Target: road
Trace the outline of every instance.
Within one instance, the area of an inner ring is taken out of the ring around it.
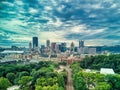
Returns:
[[[68,73],[68,78],[66,88],[66,90],[74,90],[73,84],[72,77],[71,69],[70,69],[69,65],[66,66],[66,70]]]

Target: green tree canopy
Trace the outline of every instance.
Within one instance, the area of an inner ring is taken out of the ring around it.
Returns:
[[[28,89],[29,90],[30,90],[30,86],[32,81],[32,77],[30,76],[24,76],[17,82],[19,83],[20,87],[22,90],[26,90],[27,87]]]
[[[9,80],[3,77],[1,77],[0,80],[0,90],[7,90],[8,87],[12,85]]]
[[[105,82],[101,82],[97,84],[95,88],[95,90],[110,90],[111,88],[110,84],[109,84]]]
[[[14,83],[14,79],[15,81],[16,75],[13,73],[7,73],[6,77],[13,85]]]

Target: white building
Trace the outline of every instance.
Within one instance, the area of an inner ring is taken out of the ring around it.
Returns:
[[[100,74],[115,74],[114,70],[111,68],[101,68],[100,70]]]

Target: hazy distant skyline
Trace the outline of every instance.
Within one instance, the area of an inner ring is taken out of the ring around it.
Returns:
[[[33,36],[37,36],[39,39],[39,43],[40,43],[44,44],[47,39],[49,39],[53,42],[67,42],[69,43],[73,41],[77,45],[79,40],[84,40],[86,45],[120,45],[120,0],[0,0],[0,46],[9,46],[13,45],[24,46],[28,46],[28,43],[33,40],[32,39]]]

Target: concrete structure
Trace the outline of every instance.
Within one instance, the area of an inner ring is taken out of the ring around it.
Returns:
[[[70,51],[74,52],[74,43],[72,42],[70,46]]]
[[[50,40],[46,40],[46,47],[50,47]]]
[[[55,47],[55,52],[58,53],[60,52],[59,45],[60,44],[56,44]]]
[[[101,68],[100,70],[100,74],[115,74],[114,70],[111,68]]]
[[[52,45],[51,46],[52,52],[55,52],[56,43],[54,42],[50,44]]]
[[[32,48],[32,44],[33,43],[29,42],[29,50],[33,49]]]
[[[45,50],[45,45],[41,45],[40,51],[42,55],[43,54]]]
[[[84,41],[82,40],[80,41],[79,42],[79,48],[82,47],[84,47]]]
[[[68,45],[64,42],[65,43],[61,43],[61,52],[65,52],[66,50],[66,45]]]

